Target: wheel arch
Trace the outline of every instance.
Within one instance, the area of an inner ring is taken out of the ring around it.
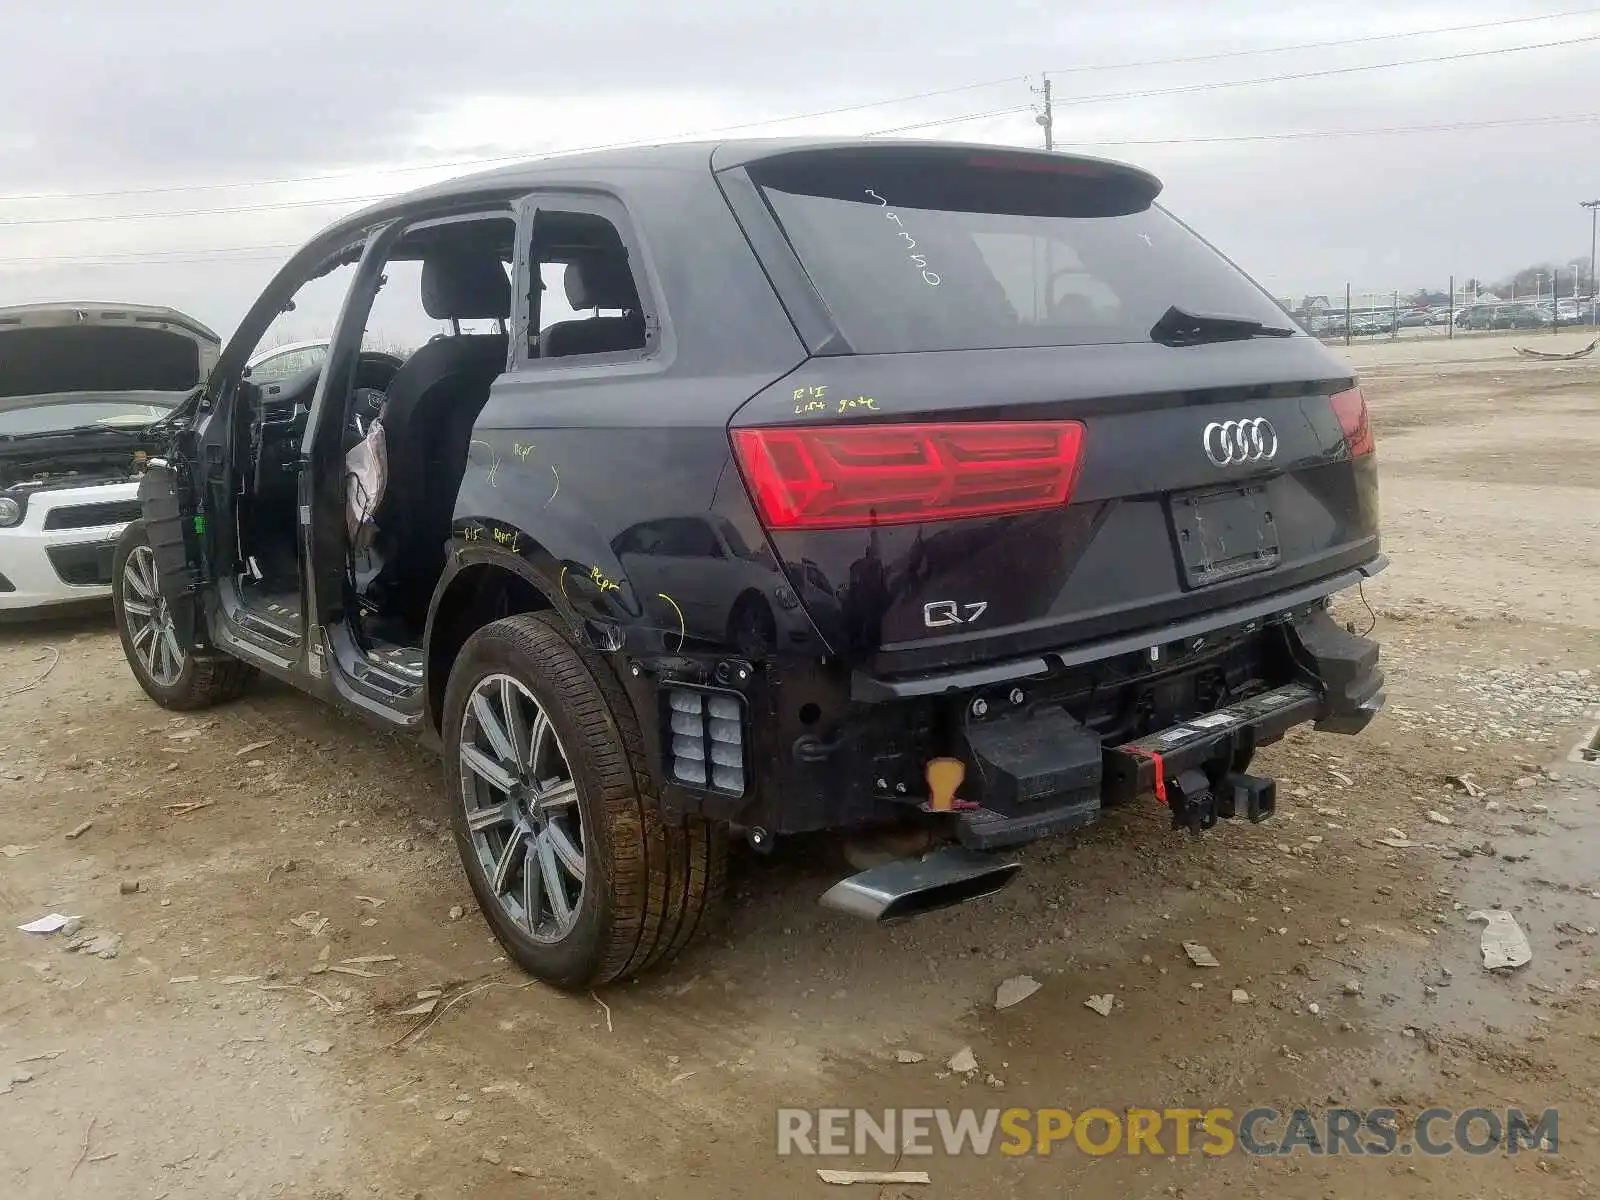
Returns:
[[[432,596],[425,633],[425,706],[428,719],[436,732],[441,724],[445,692],[452,667],[469,636],[488,623],[519,613],[551,610],[560,614],[569,627],[577,631],[581,623],[568,606],[560,602],[558,589],[539,577],[524,559],[514,554],[490,552],[476,554],[464,553],[453,556]]]

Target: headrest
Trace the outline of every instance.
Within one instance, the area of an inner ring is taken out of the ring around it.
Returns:
[[[511,304],[510,286],[503,266],[495,256],[452,255],[424,260],[420,288],[422,306],[429,317],[439,320],[466,320],[510,317]]]
[[[587,253],[567,263],[564,275],[564,287],[569,306],[578,311],[589,309],[637,309],[640,305],[625,253]]]

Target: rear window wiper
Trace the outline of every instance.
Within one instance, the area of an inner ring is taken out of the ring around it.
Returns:
[[[1172,305],[1149,331],[1151,340],[1164,345],[1178,347],[1251,339],[1257,337],[1291,337],[1296,332],[1292,328],[1268,325],[1261,321],[1236,315],[1196,313]]]

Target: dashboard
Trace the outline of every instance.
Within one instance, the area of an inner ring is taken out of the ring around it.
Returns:
[[[317,364],[289,376],[260,386],[251,440],[256,492],[271,490],[279,480],[292,477],[299,460],[299,450],[309,418],[309,410],[323,367]],[[386,352],[364,351],[359,355],[344,440],[346,450],[364,437],[367,428],[384,406],[388,387],[403,364],[403,360]]]
[[[323,369],[321,365],[315,365],[279,380],[258,387],[258,418],[262,425],[284,425],[299,422],[302,428]],[[380,410],[389,384],[403,365],[403,360],[391,354],[365,350],[359,357],[355,373],[353,414],[366,423]]]

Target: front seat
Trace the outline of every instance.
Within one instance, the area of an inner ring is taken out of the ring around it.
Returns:
[[[592,354],[644,349],[645,343],[644,321],[637,292],[624,250],[588,251],[566,263],[563,282],[568,304],[576,311],[595,309],[622,310],[622,316],[569,320],[552,326],[540,336],[540,357],[547,358],[579,354]]]
[[[392,379],[382,413],[388,460],[385,496],[376,519],[386,560],[382,588],[385,608],[420,626],[435,582],[442,571],[457,489],[465,470],[472,428],[495,379],[506,370],[508,338],[503,325],[510,314],[511,290],[503,264],[495,255],[452,254],[423,261],[419,298],[429,318],[451,321],[458,332],[431,340],[411,355]],[[459,334],[460,320],[498,319],[502,324],[497,334]]]

